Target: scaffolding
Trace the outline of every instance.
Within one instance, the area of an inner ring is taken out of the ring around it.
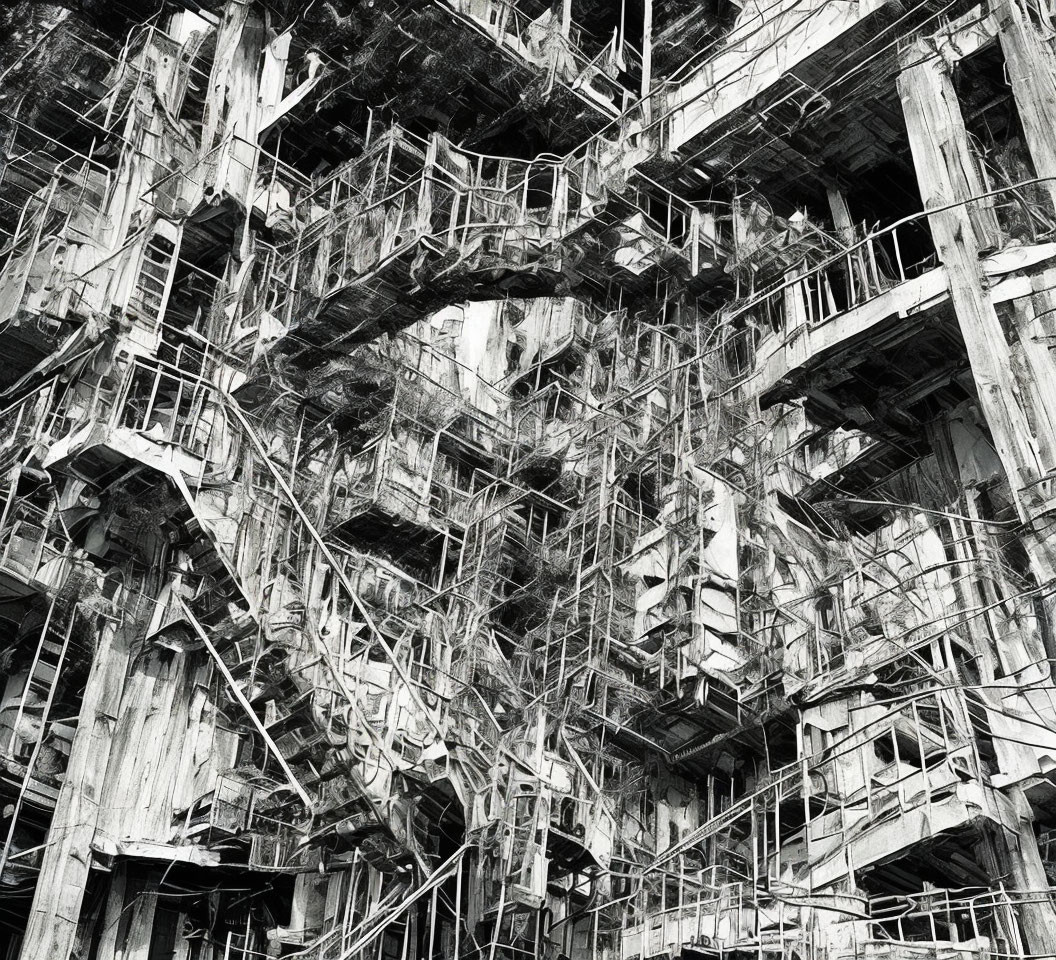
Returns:
[[[1056,92],[1056,62],[1044,9],[1014,1],[893,14],[887,3],[773,3],[731,12],[645,1],[639,44],[626,12],[540,4],[443,0],[429,11],[545,79],[546,93],[509,106],[538,121],[562,86],[607,124],[564,155],[517,138],[487,96],[470,108],[494,117],[496,152],[460,135],[458,96],[443,119],[358,103],[378,35],[445,71],[451,56],[418,53],[402,3],[352,15],[343,4],[161,4],[151,20],[29,13],[11,49],[16,78],[42,99],[0,106],[0,343],[10,357],[0,375],[0,883],[26,917],[0,912],[0,955],[199,960],[300,957],[310,960],[653,960],[658,957],[828,959],[1045,957],[1056,937],[1053,852],[1056,707],[1051,678],[1052,488],[1056,459],[1051,159],[1042,136],[1054,96],[1027,97],[1024,76]],[[669,71],[650,46],[696,12],[718,39],[702,56]],[[872,223],[885,184],[892,208]]]

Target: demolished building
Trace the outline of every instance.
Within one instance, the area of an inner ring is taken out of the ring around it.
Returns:
[[[439,960],[1056,958],[1056,538],[1056,11],[1047,0],[623,0],[452,0],[13,3],[0,10],[0,949],[3,960]]]

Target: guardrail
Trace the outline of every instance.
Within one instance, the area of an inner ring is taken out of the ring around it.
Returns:
[[[187,377],[176,368],[170,368],[158,362],[136,357],[131,364],[115,407],[113,426],[127,428],[144,434],[154,441],[173,444],[197,458],[207,459],[211,451],[219,420],[223,417],[222,408],[213,396],[213,388],[203,380]]]
[[[15,462],[11,457],[19,457],[24,449],[49,434],[55,414],[55,406],[62,393],[57,374],[52,379],[41,385],[38,389],[0,411],[0,473]]]
[[[288,260],[300,263],[302,277],[310,271],[316,295],[326,295],[347,285],[354,277],[376,269],[423,241],[467,253],[482,252],[510,257],[515,261],[554,245],[594,221],[608,208],[607,221],[617,223],[651,247],[642,256],[647,259],[661,248],[684,257],[695,273],[708,254],[713,261],[723,248],[716,215],[682,199],[646,178],[614,192],[604,183],[606,169],[599,144],[579,156],[565,159],[542,157],[529,161],[476,154],[456,147],[437,135],[427,141],[395,126],[373,142],[366,152],[322,181],[299,204],[293,216],[306,227],[292,244]]]
[[[724,314],[727,322],[743,316],[754,317],[757,327],[788,335],[804,327],[817,327],[850,310],[865,305],[900,284],[919,277],[939,266],[933,252],[917,260],[908,260],[904,251],[918,247],[921,236],[927,237],[930,249],[929,217],[939,212],[968,204],[988,204],[995,207],[999,222],[1008,220],[1007,213],[1013,207],[1027,213],[1032,233],[1029,242],[1036,243],[1056,236],[1053,222],[1031,211],[1019,195],[1024,187],[1046,182],[1049,178],[1036,178],[992,190],[971,199],[910,215],[882,229],[871,232],[846,248],[795,276],[791,276],[752,296]],[[917,243],[906,243],[911,235],[917,237]]]
[[[686,876],[678,878],[684,902],[648,914],[642,923],[623,932],[625,958],[641,949],[641,957],[664,951],[668,941],[707,947],[735,948],[742,937],[745,948],[754,949],[760,935],[759,922],[767,921],[784,942],[799,943],[809,955],[811,942],[808,913],[821,909],[831,919],[864,922],[871,928],[848,952],[829,953],[833,960],[856,960],[890,951],[892,956],[982,958],[994,956],[1027,960],[1033,956],[1019,943],[1007,941],[1008,933],[1018,930],[1018,912],[1024,905],[1055,902],[1056,888],[1010,889],[1000,882],[993,888],[965,888],[924,891],[912,894],[868,897],[857,894],[817,894],[807,889],[783,885],[772,891],[761,890],[747,878],[713,886]],[[720,917],[729,918],[726,935],[718,936]],[[765,913],[756,913],[760,904],[768,904]],[[1004,950],[994,943],[1004,941]]]
[[[53,508],[45,510],[16,497],[13,486],[8,493],[8,502],[4,511],[4,524],[0,532],[0,570],[12,574],[26,583],[37,581],[54,586],[64,581],[66,562],[70,554],[70,543],[64,536],[51,530],[55,517]],[[55,567],[53,574],[43,574],[46,567]]]

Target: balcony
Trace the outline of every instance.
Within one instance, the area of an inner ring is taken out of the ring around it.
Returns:
[[[137,357],[133,359],[117,397],[111,424],[113,428],[126,429],[162,446],[175,448],[197,461],[206,462],[219,457],[218,463],[225,462],[224,445],[231,440],[219,400],[210,384],[166,364]]]
[[[901,251],[920,248],[919,237],[927,215],[922,213],[872,234],[842,252],[750,299],[726,318],[732,320],[743,317],[761,333],[754,348],[755,369],[750,382],[764,406],[801,395],[809,378],[839,377],[839,369],[859,360],[861,352],[893,349],[918,333],[928,317],[942,319],[949,297],[946,271],[930,257],[907,263]],[[997,304],[1031,293],[1030,281],[1018,274],[1046,263],[1056,256],[1056,244],[1040,233],[1033,244],[1009,244],[980,263],[989,282],[992,301]],[[931,338],[938,353],[963,352],[955,326],[944,336]]]
[[[0,389],[6,389],[54,352],[91,313],[91,283],[80,276],[96,256],[99,235],[108,226],[100,210],[109,186],[111,173],[88,159],[78,157],[57,166],[51,180],[25,202],[11,240],[0,249],[0,255],[6,254],[0,273],[0,346],[7,361],[0,379]]]
[[[813,889],[823,889],[846,879],[850,863],[860,883],[866,877],[870,886],[881,887],[905,875],[950,878],[955,882],[983,882],[987,876],[985,868],[962,853],[973,848],[983,831],[1017,823],[1009,800],[986,784],[980,768],[970,755],[970,746],[964,746],[954,755],[928,755],[923,767],[900,758],[874,772],[867,787],[843,795],[838,809],[830,809],[808,822],[808,857],[803,876],[809,875]],[[877,736],[897,734],[897,728],[892,727]],[[960,858],[949,859],[955,851]]]
[[[14,662],[23,664],[0,681],[0,782],[5,782],[16,791],[24,789],[24,800],[39,811],[51,811],[63,782],[77,724],[81,685],[87,672],[87,653],[73,637],[74,615],[65,611],[53,600],[46,614],[29,613],[23,620],[15,643],[23,652],[14,656]]]
[[[57,378],[53,378],[41,385],[38,389],[0,411],[0,473],[4,473],[17,462],[25,462],[27,450],[32,450],[36,444],[44,444],[53,437],[56,412],[64,391]]]
[[[36,506],[25,498],[17,496],[13,486],[8,492],[0,535],[0,598],[10,598],[36,592],[54,591],[64,583],[72,565],[70,544],[63,534],[56,532],[58,525],[57,508],[53,503],[45,507]]]
[[[598,800],[581,797],[568,797],[558,800],[547,835],[547,855],[550,860],[550,878],[553,879],[566,873],[579,873],[590,867],[601,866],[604,870],[610,861],[615,833],[615,822]]]
[[[622,960],[643,960],[687,948],[704,952],[741,949],[754,955],[758,951],[784,950],[807,955],[817,944],[811,925],[818,912],[825,916],[831,945],[826,955],[832,960],[984,960],[996,956],[1017,960],[1029,960],[1030,955],[1017,937],[1019,911],[1027,904],[1044,901],[1052,894],[1047,890],[1032,891],[971,888],[925,891],[905,896],[826,895],[823,904],[816,903],[807,889],[781,888],[777,897],[759,896],[749,881],[703,884],[685,877],[678,883],[685,902],[650,915],[646,921],[623,930]]]
[[[264,800],[280,786],[264,776],[235,772],[217,775],[213,789],[198,797],[188,809],[174,812],[181,823],[180,839],[202,844],[222,843],[239,836],[252,826],[254,815],[254,809],[258,800]]]
[[[126,355],[114,370],[118,377],[105,379],[67,396],[55,421],[56,437],[47,454],[49,466],[73,457],[78,460],[77,471],[87,479],[105,485],[117,469],[121,458],[136,459],[165,473],[179,472],[187,482],[197,485],[207,478],[225,474],[237,449],[221,400],[208,382],[161,361]]]
[[[658,957],[708,955],[715,951],[720,955],[726,951],[744,951],[753,955],[757,952],[783,951],[794,946],[805,934],[801,932],[801,908],[794,905],[785,906],[764,896],[762,902],[750,878],[737,879],[733,873],[722,868],[712,868],[706,871],[681,874],[670,885],[677,888],[678,904],[648,911],[644,921],[626,927],[621,934],[621,960],[645,960]],[[780,933],[764,931],[765,926],[780,923]]]
[[[76,729],[76,718],[50,722],[39,734],[42,743],[39,751],[34,751],[32,744],[20,744],[17,749],[0,750],[0,792],[17,793],[25,787],[24,802],[38,811],[49,812],[54,809],[64,779],[66,766]],[[0,735],[6,734],[5,715],[13,709],[10,704],[0,704]],[[33,752],[38,755],[33,762]]]

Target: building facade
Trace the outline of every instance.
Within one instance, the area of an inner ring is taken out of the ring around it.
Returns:
[[[0,951],[4,960],[651,960],[1056,958],[1056,536],[1056,11],[1047,0],[623,0],[439,0],[155,2],[133,5],[14,3],[0,12]]]

